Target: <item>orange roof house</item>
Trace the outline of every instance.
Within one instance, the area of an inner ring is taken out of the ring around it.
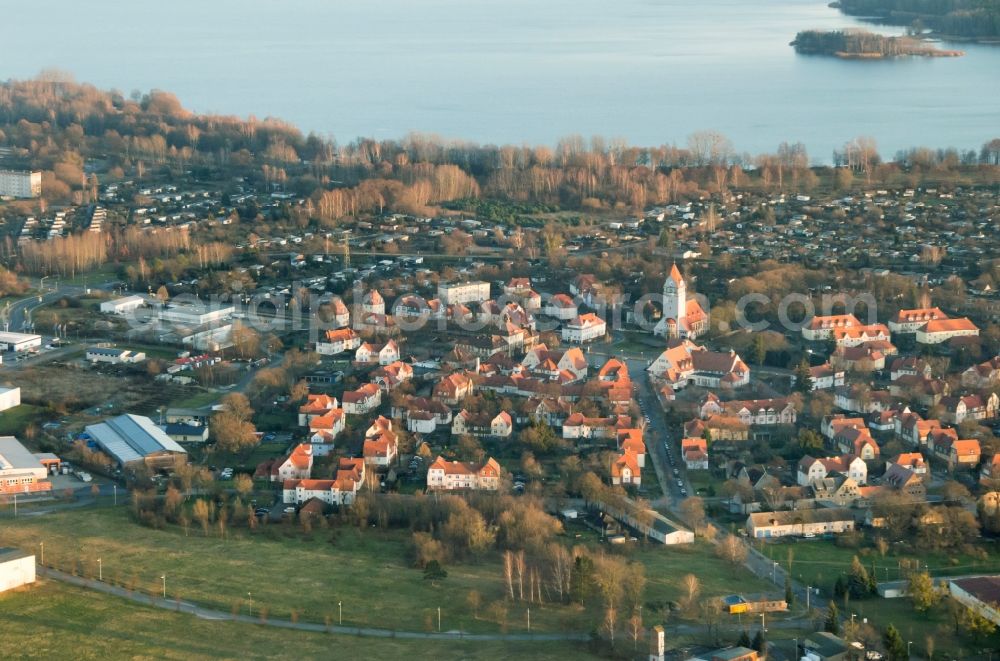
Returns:
[[[612,484],[617,485],[621,484],[639,486],[641,483],[641,468],[638,462],[638,458],[634,452],[627,450],[616,459],[612,460],[610,471]]]

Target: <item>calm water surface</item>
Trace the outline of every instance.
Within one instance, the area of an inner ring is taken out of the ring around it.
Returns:
[[[911,145],[975,147],[1000,134],[1000,47],[960,45],[967,57],[860,63],[796,55],[788,44],[801,29],[860,25],[817,0],[174,0],[160,3],[143,0],[33,0],[8,6],[0,33],[0,79],[28,77],[49,66],[71,71],[79,79],[122,91],[168,89],[195,111],[282,117],[305,129],[347,141],[357,136],[396,137],[415,131],[485,142],[551,144],[566,134],[617,136],[639,144],[683,143],[690,132],[712,128],[728,135],[740,151],[772,151],[782,140],[806,142],[814,161],[829,161],[832,150],[856,135],[874,135],[884,156]]]

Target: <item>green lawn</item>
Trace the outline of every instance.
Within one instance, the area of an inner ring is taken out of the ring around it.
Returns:
[[[486,603],[502,598],[502,570],[492,553],[477,563],[448,567],[449,577],[435,585],[423,579],[423,574],[409,565],[408,532],[359,531],[349,528],[317,531],[305,542],[298,528],[277,526],[273,539],[260,535],[247,539],[245,531],[234,531],[232,538],[206,537],[194,526],[187,538],[179,528],[160,531],[132,524],[123,508],[116,510],[80,510],[0,523],[0,538],[7,544],[37,550],[39,542],[45,541],[45,561],[69,570],[76,566],[81,574],[96,575],[96,558],[102,558],[104,578],[140,591],[159,590],[159,576],[166,574],[169,595],[227,611],[253,591],[255,604],[268,608],[274,618],[289,618],[294,609],[301,620],[320,622],[336,613],[338,600],[344,602],[344,623],[424,631],[429,616],[441,606],[445,628],[498,632],[498,623],[473,617],[464,601],[470,590],[481,592]],[[577,609],[564,606],[532,607],[532,630],[586,631],[590,628]],[[508,615],[511,632],[527,629],[521,606],[512,606]]]
[[[544,660],[598,658],[589,653],[585,645],[571,642],[486,642],[364,638],[352,636],[283,630],[233,622],[207,621],[191,616],[140,605],[110,596],[48,581],[42,581],[30,589],[0,594],[0,608],[5,614],[0,620],[0,658],[97,659],[150,658],[179,660],[200,659],[266,659],[290,656],[302,659],[358,658],[471,659],[499,660],[518,657]]]
[[[170,407],[177,408],[201,408],[215,403],[221,398],[221,394],[213,391],[201,391],[199,390],[170,402]]]
[[[912,653],[924,657],[926,649],[926,640],[929,635],[934,638],[935,658],[963,659],[990,649],[995,650],[1000,649],[1000,634],[977,640],[963,634],[955,635],[953,624],[946,610],[940,605],[925,613],[914,612],[909,599],[895,599],[889,600],[874,598],[849,604],[850,612],[855,614],[857,622],[867,618],[878,627],[883,628],[890,623],[895,625],[905,641],[913,641]]]
[[[648,546],[635,552],[632,558],[640,561],[645,565],[647,582],[646,602],[667,601],[677,601],[682,595],[681,578],[688,573],[696,575],[700,581],[702,597],[727,596],[735,593],[750,594],[775,591],[773,584],[757,578],[740,567],[736,567],[725,562],[715,556],[714,547],[699,539],[694,545],[662,547],[658,546]]]
[[[492,551],[466,564],[448,566],[448,577],[436,584],[424,580],[422,572],[410,567],[408,531],[359,531],[353,528],[317,529],[305,539],[299,527],[272,525],[268,532],[251,535],[244,530],[234,531],[228,539],[203,535],[199,527],[193,525],[187,537],[181,529],[154,530],[132,523],[124,509],[84,509],[0,522],[0,537],[4,544],[37,551],[43,541],[46,563],[88,576],[97,575],[96,558],[102,558],[104,579],[143,593],[160,590],[160,576],[166,574],[168,595],[229,612],[251,590],[255,602],[276,618],[291,618],[293,610],[302,621],[322,622],[336,613],[338,602],[343,601],[343,623],[422,631],[440,606],[445,628],[479,632],[498,632],[502,626],[484,610],[477,618],[466,605],[466,597],[473,589],[482,595],[484,605],[503,599],[502,568],[498,554]],[[701,578],[703,597],[765,590],[767,585],[715,558],[707,546],[700,544],[690,549],[652,546],[636,549],[630,557],[646,564],[647,602],[675,600],[681,595],[680,580],[689,571]],[[590,631],[595,616],[575,606],[546,604],[531,606],[532,631]],[[508,605],[508,631],[526,631],[526,612],[521,604]],[[572,538],[571,543],[590,543]]]
[[[708,470],[689,470],[687,476],[689,481],[696,494],[702,496],[711,495],[710,488],[714,489],[720,482],[712,478]]]
[[[817,598],[823,605],[830,599],[833,583],[839,574],[847,572],[855,554],[869,571],[874,570],[878,581],[897,580],[904,574],[899,568],[902,559],[917,560],[926,565],[933,576],[937,577],[1000,572],[1000,556],[990,547],[991,552],[983,559],[964,554],[935,552],[913,549],[901,544],[894,545],[883,559],[874,548],[854,549],[837,547],[832,540],[815,540],[791,544],[766,544],[762,551],[788,569],[788,552],[792,552],[792,572],[799,581],[822,588],[824,596]],[[940,605],[927,613],[916,613],[908,599],[884,599],[873,597],[869,599],[850,601],[846,610],[841,603],[841,615],[854,613],[860,618],[869,617],[878,628],[894,623],[905,639],[914,641],[914,654],[923,654],[926,636],[931,635],[935,638],[936,654],[947,653],[958,658],[987,647],[1000,648],[1000,633],[980,643],[964,635],[956,636],[945,609]]]
[[[792,553],[792,571],[796,578],[808,584],[830,591],[838,575],[848,570],[855,554],[870,572],[874,565],[877,581],[897,580],[903,576],[899,566],[902,560],[918,561],[927,565],[931,574],[937,577],[1000,572],[1000,557],[993,546],[987,546],[988,551],[985,560],[964,554],[915,550],[904,545],[893,545],[883,559],[874,548],[851,549],[838,547],[832,540],[815,539],[792,544],[765,544],[762,548],[764,554],[779,562],[787,569],[789,549]]]
[[[29,424],[33,423],[40,424],[45,416],[46,408],[28,404],[23,404],[0,413],[0,435],[13,435],[23,437],[24,430]]]

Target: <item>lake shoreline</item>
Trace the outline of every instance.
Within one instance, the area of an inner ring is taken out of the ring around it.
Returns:
[[[888,36],[863,30],[845,30],[826,31],[808,30],[799,32],[790,44],[798,54],[827,56],[840,59],[865,61],[894,59],[909,57],[953,58],[965,56],[965,51],[939,49],[917,38]]]
[[[918,38],[925,40],[930,39],[949,42],[975,44],[993,46],[1000,46],[1000,36],[974,36],[954,34],[945,31],[930,29],[921,33]],[[862,22],[877,26],[906,27],[911,23],[898,18],[894,19],[892,15],[863,15],[846,10],[842,3],[836,0],[828,3],[828,7],[836,10],[846,16]],[[929,16],[916,16],[917,20],[925,19]]]
[[[901,54],[899,55],[887,55],[880,53],[854,53],[838,51],[828,54],[840,59],[851,60],[879,60],[896,59],[908,57],[939,57],[943,58],[952,57],[964,57],[966,52],[957,50],[936,50],[934,51]],[[827,53],[802,53],[806,54],[827,55]]]

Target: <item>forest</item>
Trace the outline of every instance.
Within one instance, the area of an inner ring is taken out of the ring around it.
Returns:
[[[845,58],[854,58],[865,59],[910,56],[957,56],[963,54],[959,51],[941,50],[913,38],[886,36],[863,30],[811,31],[799,32],[792,44],[798,53],[829,55]]]
[[[917,32],[927,28],[940,35],[981,40],[991,40],[1000,38],[1000,0],[840,0],[836,5],[845,13],[858,16],[870,17],[875,16],[887,23],[915,28]]]
[[[75,82],[54,71],[34,79],[0,83],[0,144],[5,168],[35,168],[43,172],[43,205],[83,205],[95,202],[100,184],[128,178],[142,179],[188,175],[200,181],[243,181],[255,188],[286,191],[308,199],[306,207],[293,209],[304,221],[331,227],[344,217],[391,212],[431,215],[445,205],[483,206],[502,217],[514,215],[508,209],[607,212],[639,216],[651,206],[682,201],[739,188],[806,191],[838,185],[846,170],[870,184],[912,178],[995,180],[1000,144],[993,140],[977,151],[915,149],[898,155],[895,161],[883,160],[871,138],[852,139],[833,155],[834,167],[816,167],[801,143],[781,143],[774,152],[753,155],[738,151],[724,135],[709,130],[690,135],[684,143],[642,147],[618,139],[566,137],[553,146],[483,145],[416,134],[395,140],[354,139],[345,143],[309,134],[279,120],[193,114],[172,94],[161,91],[126,95]]]

